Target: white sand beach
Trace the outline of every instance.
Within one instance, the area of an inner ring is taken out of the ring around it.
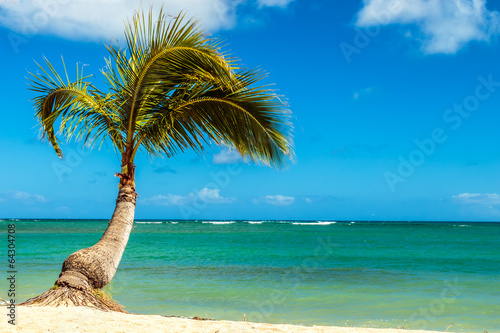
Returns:
[[[311,327],[290,325],[282,325],[259,323],[226,321],[199,320],[167,317],[156,315],[141,315],[112,312],[105,312],[85,307],[34,307],[18,306],[16,310],[16,326],[9,324],[7,315],[0,323],[0,332],[54,332],[67,333],[94,332],[111,333],[118,332],[122,333],[153,332],[184,333],[252,333],[268,332],[297,333],[310,333],[399,333],[403,332],[414,333],[432,333],[432,331],[416,331],[397,329],[349,328],[318,326]]]

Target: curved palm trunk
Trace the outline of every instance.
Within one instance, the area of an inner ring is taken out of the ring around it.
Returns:
[[[134,187],[134,175],[135,167],[131,161],[126,159],[122,166],[122,174],[117,174],[120,178],[119,190],[115,209],[111,219],[102,237],[94,246],[80,250],[72,254],[64,261],[60,275],[53,288],[36,297],[27,300],[19,305],[55,306],[64,305],[88,306],[104,310],[109,310],[125,312],[121,306],[110,299],[99,290],[112,280],[120,262],[129,238],[133,225],[137,194]]]
[[[111,281],[117,269],[128,241],[133,224],[136,200],[136,196],[135,189],[131,186],[122,186],[119,191],[115,209],[112,217],[102,237],[94,246],[80,250],[72,254],[64,261],[61,273],[58,279],[55,284],[62,287],[69,287],[81,290],[86,290],[102,288]]]

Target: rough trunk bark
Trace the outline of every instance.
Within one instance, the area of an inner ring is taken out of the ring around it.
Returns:
[[[128,241],[133,224],[136,199],[137,195],[133,186],[121,186],[117,197],[115,210],[106,230],[100,240],[94,246],[80,250],[70,255],[63,264],[62,271],[53,288],[36,297],[27,300],[19,305],[49,306],[72,305],[93,307],[99,309],[125,312],[121,306],[113,301],[99,289],[110,282],[117,269]]]
[[[94,246],[80,250],[72,254],[64,261],[61,273],[53,288],[36,297],[27,300],[19,305],[57,306],[66,305],[89,306],[104,310],[109,310],[125,312],[121,306],[110,299],[100,290],[110,282],[115,274],[127,244],[133,224],[137,194],[135,190],[135,166],[131,160],[131,145],[122,156],[122,173],[116,173],[120,178],[119,191],[114,212],[106,230],[101,238]]]
[[[106,230],[100,240],[94,246],[80,250],[70,255],[63,264],[62,270],[56,285],[63,287],[69,287],[81,290],[101,289],[111,281],[117,269],[128,241],[133,224],[136,200],[136,194],[134,189],[130,186],[124,186],[119,189],[118,197],[116,201],[116,208]]]
[[[128,241],[129,236],[134,222],[134,218],[136,195],[134,189],[128,186],[120,187],[116,201],[116,208],[106,230],[99,241],[94,246],[80,250],[72,254],[64,261],[61,273],[55,284],[59,286],[66,286],[82,290],[88,290],[89,288],[98,289],[103,287],[109,283],[115,274]]]

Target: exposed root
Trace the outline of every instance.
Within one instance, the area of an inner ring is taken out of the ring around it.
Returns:
[[[127,313],[123,308],[123,307],[114,301],[101,290],[97,289],[83,290],[65,286],[59,287],[60,286],[55,286],[37,297],[29,299],[19,305],[40,306],[85,306],[105,311],[114,311]]]

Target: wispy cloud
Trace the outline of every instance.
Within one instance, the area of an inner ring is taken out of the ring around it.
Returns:
[[[0,201],[15,201],[20,202],[27,205],[31,205],[39,203],[45,203],[49,201],[43,196],[38,194],[31,194],[27,192],[21,191],[8,191],[10,192],[1,193],[0,196]]]
[[[184,196],[176,195],[172,194],[162,195],[161,194],[148,198],[143,199],[139,199],[141,204],[148,205],[171,206],[187,205],[193,202],[195,197],[193,193],[188,194],[190,195]]]
[[[453,201],[460,204],[473,205],[483,205],[485,206],[500,205],[500,195],[496,193],[488,193],[484,194],[478,193],[463,193],[452,197]]]
[[[294,0],[257,0],[259,7],[272,6],[285,7]]]
[[[293,204],[295,202],[295,198],[294,197],[279,195],[266,195],[268,196],[261,197],[253,200],[254,205],[255,204],[263,204],[261,203],[268,204],[278,206],[285,206]]]
[[[358,13],[356,24],[359,27],[383,26],[393,24],[406,25],[414,29],[406,31],[406,37],[419,41],[422,45],[423,51],[428,54],[440,53],[449,54],[454,54],[465,45],[471,41],[489,41],[492,36],[499,33],[500,15],[499,11],[489,11],[486,7],[486,0],[398,0],[364,0],[364,6]]]
[[[61,0],[47,1],[18,0],[14,1],[0,1],[0,25],[11,29],[25,36],[40,34],[54,35],[73,40],[89,40],[108,41],[112,39],[121,38],[123,33],[123,22],[132,16],[139,6],[139,2],[134,0],[103,0],[99,1],[77,0],[66,1]],[[186,11],[188,17],[195,17],[200,20],[204,28],[211,31],[233,27],[237,20],[237,8],[245,0],[166,0],[162,2],[165,11],[172,15],[176,15],[182,11]],[[251,3],[259,8],[273,6],[285,7],[292,0],[259,0]],[[144,0],[140,2],[142,8],[148,10],[154,2],[153,0]],[[156,4],[154,8],[157,13],[160,5]]]
[[[367,88],[358,90],[353,93],[353,98],[354,100],[358,100],[359,98],[373,93],[375,89],[375,87],[369,87]]]
[[[60,206],[55,208],[55,211],[63,213],[69,213],[71,212],[71,208],[66,206]]]
[[[215,189],[204,188],[196,193],[190,193],[185,196],[170,194],[162,195],[158,195],[148,198],[142,199],[141,204],[151,205],[168,206],[177,206],[190,205],[198,201],[211,204],[229,204],[237,200],[234,198],[225,198],[220,195],[220,189]]]
[[[213,154],[212,163],[217,164],[231,164],[244,162],[243,158],[241,156],[237,151],[226,149],[225,149],[214,155]]]
[[[463,193],[452,197],[452,201],[460,207],[459,211],[466,216],[472,216],[475,218],[484,218],[493,219],[497,220],[500,216],[500,195],[496,193]]]
[[[160,174],[167,173],[175,174],[177,173],[176,170],[173,169],[168,166],[159,166],[161,167],[156,167],[153,171],[156,173]]]

